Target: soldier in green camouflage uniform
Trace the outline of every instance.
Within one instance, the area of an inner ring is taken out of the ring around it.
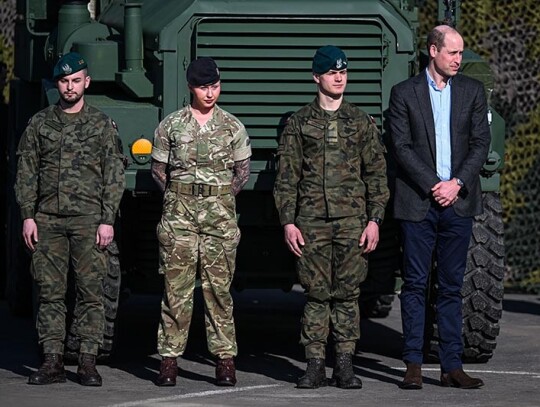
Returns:
[[[197,270],[200,272],[205,308],[205,315],[208,349],[217,358],[216,381],[217,385],[234,386],[236,381],[233,357],[237,354],[232,300],[230,288],[235,268],[236,249],[240,238],[235,211],[235,197],[249,178],[250,141],[243,125],[233,116],[216,105],[220,92],[220,80],[218,68],[212,58],[199,58],[191,63],[187,72],[187,80],[193,96],[192,104],[167,116],[156,129],[152,154],[152,174],[164,193],[163,215],[157,229],[160,246],[160,272],[165,276],[165,289],[158,335],[158,352],[163,357],[156,384],[160,386],[175,386],[178,369],[177,358],[185,351],[193,308],[193,295]]]
[[[112,119],[84,102],[84,92],[90,82],[84,59],[79,54],[69,53],[60,59],[54,70],[54,76],[60,96],[60,102],[41,111],[32,117],[20,141],[17,153],[18,163],[15,191],[23,219],[23,240],[32,253],[32,273],[38,288],[38,303],[37,324],[39,343],[43,346],[44,363],[29,379],[29,384],[46,384],[66,381],[62,357],[64,351],[67,279],[70,262],[75,273],[78,316],[77,334],[81,342],[78,375],[82,385],[100,386],[102,381],[95,367],[95,358],[103,338],[104,320],[103,291],[102,281],[107,271],[106,248],[113,238],[113,224],[124,188],[124,169],[117,143],[117,131]]]
[[[365,278],[367,271],[365,255],[375,249],[379,236],[378,230],[389,194],[387,186],[384,150],[377,128],[370,117],[358,108],[342,99],[347,81],[347,59],[342,50],[333,46],[319,48],[313,59],[313,77],[318,86],[318,97],[293,115],[282,133],[278,150],[279,164],[274,193],[276,204],[285,233],[285,240],[289,248],[297,257],[297,269],[300,281],[306,292],[307,298],[302,321],[301,341],[308,361],[306,373],[298,382],[298,388],[315,388],[327,384],[325,370],[325,350],[331,322],[336,361],[331,384],[344,388],[361,388],[362,382],[353,374],[352,363],[356,342],[360,335],[358,301],[360,284]]]

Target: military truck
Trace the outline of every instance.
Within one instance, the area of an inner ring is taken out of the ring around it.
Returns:
[[[15,79],[11,84],[10,132],[8,141],[9,179],[12,186],[16,168],[15,149],[29,117],[41,108],[58,100],[58,93],[50,79],[52,67],[60,56],[72,50],[81,53],[88,62],[92,82],[86,100],[111,116],[117,124],[127,162],[127,184],[116,229],[124,286],[132,290],[160,292],[155,228],[160,216],[162,198],[150,176],[150,157],[154,130],[162,118],[190,103],[190,94],[184,77],[190,60],[203,56],[213,57],[220,67],[223,83],[220,105],[238,117],[247,127],[253,146],[252,168],[249,183],[237,198],[238,218],[243,237],[238,250],[234,287],[279,287],[288,291],[296,281],[293,258],[285,247],[271,192],[275,175],[275,154],[279,135],[288,116],[313,99],[315,92],[310,70],[312,56],[319,46],[333,44],[345,50],[349,58],[349,82],[346,97],[373,117],[384,133],[384,116],[392,86],[418,72],[419,65],[417,0],[336,0],[330,3],[323,0],[138,0],[97,0],[92,2],[80,0],[18,0],[17,5]],[[503,153],[504,121],[491,109],[492,148],[482,174],[485,214],[476,218],[463,294],[465,358],[474,361],[487,361],[492,355],[498,333],[503,289],[504,257],[501,214],[498,192]],[[372,316],[386,316],[390,310],[400,266],[400,247],[396,224],[389,210],[381,231],[379,250],[370,255],[368,279],[363,285],[361,299],[363,313]],[[20,220],[14,198],[9,196],[8,299],[15,309],[29,287],[28,264],[20,239]],[[108,329],[102,353],[108,354],[112,347],[120,276],[116,245],[111,251],[111,268],[106,284],[108,303]],[[485,80],[487,93],[493,85],[488,66],[472,52],[468,52],[463,62],[463,73]],[[440,19],[458,16],[459,1],[440,0]],[[435,327],[425,334],[437,341]],[[393,171],[392,158],[388,157],[390,180]]]

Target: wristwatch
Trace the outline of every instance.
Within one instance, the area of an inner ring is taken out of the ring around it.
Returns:
[[[369,221],[371,221],[375,223],[379,226],[382,224],[383,220],[381,218],[377,217],[373,217],[369,218]]]
[[[462,188],[464,187],[464,183],[463,182],[460,178],[454,177],[458,186],[460,186]]]

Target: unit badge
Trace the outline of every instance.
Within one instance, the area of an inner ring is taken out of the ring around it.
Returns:
[[[68,75],[72,73],[72,69],[70,65],[69,64],[65,64],[63,65],[62,66],[62,70],[65,75]]]

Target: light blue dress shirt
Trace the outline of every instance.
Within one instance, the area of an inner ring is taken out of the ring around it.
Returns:
[[[450,127],[451,105],[451,77],[447,84],[442,90],[437,88],[436,84],[429,74],[426,68],[426,72],[435,126],[436,144],[436,162],[437,174],[440,180],[446,181],[451,179],[451,138]]]

